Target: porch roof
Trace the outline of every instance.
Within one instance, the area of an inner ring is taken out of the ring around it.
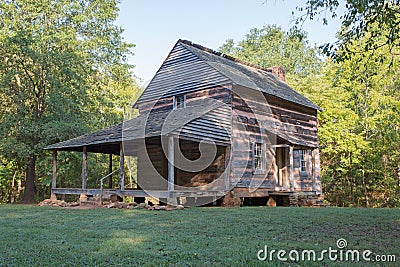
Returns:
[[[318,148],[318,139],[317,137],[307,136],[303,136],[298,134],[296,135],[290,132],[283,131],[279,131],[274,129],[268,129],[267,131],[275,135],[279,138],[293,145],[310,148]]]
[[[224,141],[228,143],[230,136],[230,130],[224,131],[227,128],[220,121],[212,120],[211,116],[206,115],[219,109],[224,109],[223,103],[215,101],[208,102],[206,99],[201,105],[189,106],[183,109],[171,110],[156,112],[146,112],[134,118],[112,126],[105,129],[103,129],[68,140],[47,146],[43,150],[83,151],[83,147],[86,147],[88,152],[114,154],[119,155],[120,143],[124,142],[165,135],[178,135],[182,132],[187,132],[190,128],[191,124],[196,124],[197,134],[202,134],[197,139],[201,140],[206,139],[218,142]],[[192,132],[193,138],[191,139],[196,139],[196,132]],[[200,129],[207,127],[207,133]]]

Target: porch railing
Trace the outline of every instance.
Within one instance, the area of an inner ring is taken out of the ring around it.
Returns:
[[[100,179],[100,204],[103,205],[103,191],[104,179],[105,179],[112,175],[116,172],[120,170],[118,169],[110,173]]]

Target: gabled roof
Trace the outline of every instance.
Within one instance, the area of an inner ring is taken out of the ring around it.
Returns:
[[[177,44],[182,44],[186,49],[190,51],[203,61],[225,76],[232,81],[233,84],[242,86],[261,91],[269,95],[275,96],[288,101],[307,107],[314,109],[321,110],[321,108],[295,90],[272,74],[270,69],[266,69],[237,59],[233,57],[229,56],[186,40],[178,40]]]

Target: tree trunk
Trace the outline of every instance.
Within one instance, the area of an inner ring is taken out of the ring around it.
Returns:
[[[35,195],[35,178],[36,170],[35,172],[36,164],[36,159],[37,159],[36,155],[34,155],[30,157],[27,167],[26,176],[25,189],[24,191],[22,203],[35,203],[34,197]]]

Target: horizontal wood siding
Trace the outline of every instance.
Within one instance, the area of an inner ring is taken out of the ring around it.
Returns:
[[[312,151],[308,149],[309,153],[306,165],[308,170],[305,172],[301,172],[300,164],[301,158],[299,150],[294,150],[293,158],[294,160],[294,189],[297,191],[313,191],[313,182],[314,170],[312,165],[313,161],[312,156]],[[321,186],[320,171],[320,162],[318,149],[315,149],[315,166],[316,178],[315,176],[316,182],[316,192],[321,195],[322,192]]]
[[[226,147],[222,146],[217,146],[216,155],[201,155],[199,148],[199,143],[184,140],[180,140],[180,148],[183,155],[187,159],[193,162],[189,168],[202,169],[202,166],[197,164],[199,163],[195,161],[200,158],[200,156],[206,157],[210,157],[214,156],[212,163],[202,170],[198,172],[194,172],[177,168],[176,173],[175,181],[178,186],[189,187],[196,187],[208,185],[214,181],[213,190],[224,189],[224,180],[219,178],[225,170],[225,155]],[[177,162],[178,167],[180,162]],[[214,180],[219,179],[216,181]]]
[[[137,164],[137,169],[138,173],[137,178],[137,182],[140,187],[145,190],[167,190],[167,176],[168,178],[167,167],[168,162],[164,153],[160,142],[159,137],[146,141],[146,149],[141,149],[138,151]]]
[[[137,103],[140,110],[143,103],[157,99],[170,97],[173,95],[193,92],[218,86],[230,84],[232,82],[216,70],[203,61],[197,56],[186,48],[181,43],[177,43],[168,56],[139,99]]]
[[[211,99],[222,102],[229,106],[231,105],[232,98],[231,97],[231,85],[226,85],[224,86],[215,86],[208,88],[192,92],[185,93],[186,99],[186,106],[194,106],[203,104],[204,100]],[[173,109],[173,96],[170,95],[150,100],[139,104],[139,109],[140,113],[147,112],[151,110],[153,112],[158,112],[169,111]]]
[[[232,119],[245,126],[247,134],[243,133],[243,129],[238,129],[233,122],[232,134],[233,142],[233,146],[237,148],[239,143],[245,143],[260,142],[262,136],[269,136],[268,141],[272,144],[290,144],[285,140],[271,135],[268,130],[292,136],[309,143],[317,143],[317,115],[315,110],[297,105],[265,94],[261,97],[246,97],[248,89],[234,87],[234,92],[238,89],[238,93],[233,93],[232,102],[233,115]],[[247,187],[256,184],[261,188],[275,188],[274,162],[267,163],[267,166],[271,166],[271,169],[264,174],[254,175],[252,167],[253,165],[251,146],[233,155],[232,164],[232,182],[237,182],[237,187]],[[305,178],[300,182],[300,174],[298,168],[294,168],[294,176],[297,180],[299,189],[304,190],[309,189],[309,181]],[[243,136],[248,136],[249,140],[243,140]],[[300,165],[298,158],[293,162]],[[256,109],[257,117],[252,111]]]
[[[180,129],[174,132],[175,134],[184,139],[184,138],[200,141],[210,141],[215,142],[221,144],[229,145],[231,138],[231,111],[229,106],[223,106],[211,111],[196,119],[188,123]]]

